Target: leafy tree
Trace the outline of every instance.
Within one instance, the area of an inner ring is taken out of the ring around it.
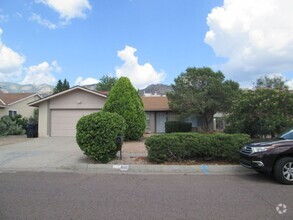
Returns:
[[[53,90],[53,94],[55,94],[66,90],[70,88],[69,82],[68,82],[65,78],[63,82],[59,79],[56,86]]]
[[[113,113],[117,113],[122,116],[126,120],[127,128],[125,132],[125,140],[136,140],[142,137],[145,130],[146,124],[146,118],[142,101],[138,93],[132,85],[130,81],[127,77],[121,77],[113,87],[109,96],[108,96],[103,110],[109,112]]]
[[[182,118],[184,118],[194,114],[204,119],[204,125],[203,129],[206,131],[212,131],[213,117],[216,112],[229,112],[231,109],[233,99],[237,98],[240,92],[239,88],[239,84],[231,80],[225,81],[225,77],[221,71],[215,72],[211,69],[207,67],[202,68],[189,68],[175,79],[175,83],[172,87],[174,92],[167,93],[171,109],[180,114]]]
[[[239,99],[234,102],[232,109],[232,113],[227,119],[228,125],[225,130],[226,133],[247,133],[253,138],[260,136],[272,135],[272,137],[293,126],[293,95],[287,90],[259,89],[253,91],[248,91],[244,92]]]
[[[280,90],[288,89],[288,86],[285,85],[285,82],[282,77],[276,76],[272,78],[267,76],[259,78],[258,78],[256,82],[255,88],[257,89],[261,88],[274,89],[282,89]]]
[[[96,89],[98,91],[110,91],[111,89],[117,81],[118,79],[116,77],[106,76],[102,76],[102,78],[100,78],[100,82],[97,84]]]

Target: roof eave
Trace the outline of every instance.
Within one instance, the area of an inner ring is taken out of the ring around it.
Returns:
[[[143,109],[146,111],[173,111],[170,109]]]
[[[8,104],[8,106],[10,106],[22,101],[23,101],[32,97],[37,96],[40,98],[41,98],[39,94],[38,93],[34,93],[36,94],[33,94],[24,98],[21,99]]]

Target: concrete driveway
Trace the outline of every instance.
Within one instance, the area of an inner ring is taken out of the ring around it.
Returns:
[[[84,164],[86,165],[90,160],[85,156],[83,154],[76,142],[74,137],[52,137],[48,138],[38,138],[28,139],[22,142],[0,146],[0,169],[3,170],[40,170],[38,171],[70,167],[72,170],[76,165],[81,166]]]

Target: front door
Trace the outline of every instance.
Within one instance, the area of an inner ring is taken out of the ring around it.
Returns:
[[[156,112],[156,133],[165,133],[165,123],[167,120],[167,112]]]

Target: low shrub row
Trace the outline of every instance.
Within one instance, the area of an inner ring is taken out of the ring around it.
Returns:
[[[160,163],[168,161],[181,161],[193,159],[200,158],[210,157],[220,159],[224,159],[228,161],[237,161],[239,158],[239,151],[242,146],[250,140],[248,135],[244,134],[224,134],[220,133],[212,134],[188,133],[175,133],[171,134],[167,134],[159,135],[152,136],[146,139],[145,144],[147,148],[148,152],[148,158],[150,161]]]
[[[169,121],[165,122],[165,129],[166,133],[183,132],[190,132],[192,128],[192,123],[183,122],[179,121]]]

